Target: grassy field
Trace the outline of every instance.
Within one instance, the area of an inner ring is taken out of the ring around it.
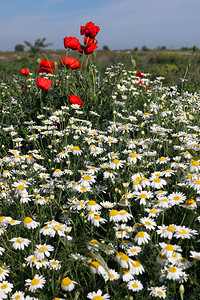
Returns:
[[[43,52],[34,57],[27,53],[0,53],[1,66],[0,85],[0,240],[0,299],[17,300],[84,300],[88,299],[97,300],[149,300],[154,299],[181,300],[185,299],[198,300],[200,293],[200,231],[199,227],[200,217],[200,134],[199,52],[155,51],[95,51],[95,57],[81,57],[74,52],[69,52],[69,56],[77,57],[82,67],[76,70],[61,68],[58,60],[66,55],[66,50]],[[38,73],[37,58],[53,60],[52,67],[58,65],[54,72]],[[32,73],[21,75],[21,68],[29,68]],[[133,59],[137,62],[134,68]],[[189,81],[180,80],[184,77]]]
[[[167,85],[180,85],[180,78],[183,78],[189,65],[187,76],[188,82],[188,86],[191,90],[191,83],[194,88],[198,88],[200,80],[200,51],[196,50],[193,54],[192,50],[166,50],[132,51],[134,50],[120,51],[98,50],[95,53],[95,58],[91,56],[89,59],[97,66],[99,71],[103,73],[105,72],[106,67],[119,63],[123,63],[125,68],[128,70],[134,70],[131,61],[131,56],[135,61],[136,65],[134,69],[143,72],[152,74],[151,78],[153,79],[157,76],[161,76],[165,77],[164,84]],[[0,69],[2,73],[20,75],[20,68],[29,67],[32,71],[37,72],[38,66],[36,62],[38,58],[44,59],[45,58],[59,62],[62,57],[66,56],[66,50],[59,50],[55,51],[51,50],[46,50],[48,51],[40,52],[34,56],[27,52],[0,52]],[[73,57],[81,61],[81,55],[75,51],[70,51],[69,56]]]

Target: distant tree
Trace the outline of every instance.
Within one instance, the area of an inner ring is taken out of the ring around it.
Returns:
[[[138,51],[138,47],[136,47],[132,50],[137,51]]]
[[[110,50],[108,46],[106,45],[104,45],[103,48],[103,50]]]
[[[48,43],[44,44],[44,43],[46,39],[47,38],[41,38],[43,39],[38,38],[34,43],[34,44],[31,43],[27,41],[24,41],[25,44],[29,47],[29,51],[34,54],[35,53],[42,49],[54,44],[50,43]]]
[[[156,50],[159,51],[163,51],[167,50],[166,46],[158,46]]]
[[[18,44],[16,45],[15,46],[15,52],[25,51],[24,50],[25,46],[22,44]]]
[[[144,51],[149,51],[149,48],[145,45],[143,46],[142,46],[141,50]]]

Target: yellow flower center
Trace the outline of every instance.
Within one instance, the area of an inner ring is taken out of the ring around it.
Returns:
[[[96,201],[92,200],[91,199],[88,203],[88,205],[96,205]]]
[[[172,199],[176,200],[174,201],[178,201],[182,198],[180,196],[176,196]]]
[[[157,213],[157,210],[156,209],[152,209],[148,212],[151,213]]]
[[[133,288],[138,288],[138,284],[134,283],[132,285]]]
[[[141,195],[140,193],[140,198],[147,198],[147,195],[143,193]]]
[[[173,231],[175,228],[175,226],[171,225],[169,227],[168,225],[167,231],[172,232],[173,232]]]
[[[132,248],[131,251],[133,253],[135,253],[137,250],[134,248]]]
[[[97,261],[93,261],[90,265],[91,268],[97,269],[100,265]]]
[[[81,149],[77,146],[75,146],[74,145],[73,150],[77,151]]]
[[[116,159],[112,162],[115,164],[119,164],[120,161],[117,159]]]
[[[20,185],[16,188],[18,188],[18,190],[22,190],[24,187],[24,185]]]
[[[35,279],[35,278],[31,280],[31,285],[34,286],[38,284],[39,283],[39,279]]]
[[[154,182],[159,183],[161,182],[161,179],[160,178],[156,178],[155,177]]]
[[[175,273],[177,270],[177,268],[175,267],[170,267],[169,270],[171,273]]]
[[[62,286],[69,286],[72,282],[70,278],[67,277],[63,279],[61,283]]]
[[[193,199],[190,199],[186,200],[185,204],[186,202],[186,205],[191,205],[195,204],[195,201]]]
[[[89,175],[85,175],[83,178],[83,180],[87,181],[91,179],[91,176]]]
[[[130,258],[126,255],[125,254],[121,255],[120,259],[124,261],[128,261],[129,259]]]
[[[93,297],[93,300],[103,300],[103,297],[101,296],[97,296]]]
[[[166,160],[165,157],[160,157],[159,160],[161,161],[165,161]]]
[[[181,229],[179,232],[179,233],[184,235],[185,234],[188,232],[184,229]]]
[[[1,287],[2,290],[6,289],[8,287],[7,284],[2,284]]]
[[[95,215],[93,218],[93,219],[98,220],[102,219],[101,218],[99,215]]]
[[[109,213],[110,216],[117,216],[118,215],[118,211],[116,210],[111,210]]]
[[[33,222],[32,218],[28,217],[27,216],[24,220],[24,223],[28,224]]]
[[[138,232],[137,235],[137,237],[141,238],[145,236],[145,233],[143,232]]]
[[[172,245],[168,245],[164,248],[168,251],[174,251],[175,249]]]
[[[15,241],[18,243],[23,243],[24,241],[24,239],[23,238],[19,238]]]
[[[146,220],[145,225],[150,226],[151,224],[151,222],[147,221]]]
[[[43,246],[39,248],[38,252],[42,253],[43,252],[47,251],[47,247]]]
[[[141,265],[138,261],[133,261],[132,266],[137,268],[138,267]]]
[[[193,161],[192,164],[193,167],[195,167],[199,166],[199,162],[197,161]]]
[[[86,191],[88,189],[85,187],[81,187],[80,190],[82,191]]]
[[[138,154],[136,153],[131,153],[130,156],[130,158],[134,158],[138,156]]]

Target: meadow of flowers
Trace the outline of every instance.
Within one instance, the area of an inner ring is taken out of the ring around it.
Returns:
[[[198,112],[200,105],[200,94],[187,92],[184,88],[184,83],[180,89],[175,86],[165,87],[162,83],[163,77],[158,77],[152,81],[149,74],[125,70],[122,64],[108,68],[103,76],[99,72],[94,65],[88,63],[88,58],[97,47],[96,36],[100,28],[89,21],[85,26],[81,26],[81,33],[84,37],[84,46],[74,37],[64,37],[66,57],[60,59],[60,66],[47,58],[40,61],[38,73],[34,74],[26,68],[21,69],[21,75],[9,78],[2,74],[0,80],[0,100],[1,114],[0,135],[1,139],[0,180],[0,299],[21,300],[36,300],[91,299],[95,300],[120,299],[199,299],[200,289],[199,278],[200,244],[199,229],[200,215],[199,211],[200,199],[200,122]],[[79,51],[83,54],[80,62],[67,56],[70,49]]]

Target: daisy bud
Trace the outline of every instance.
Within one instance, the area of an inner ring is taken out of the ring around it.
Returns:
[[[22,265],[22,268],[25,268],[26,266],[26,264],[24,262]]]
[[[179,288],[179,292],[180,294],[181,300],[183,300],[183,296],[185,289],[184,290],[184,286],[182,283]]]
[[[41,63],[41,59],[39,57],[36,62],[38,65]]]

